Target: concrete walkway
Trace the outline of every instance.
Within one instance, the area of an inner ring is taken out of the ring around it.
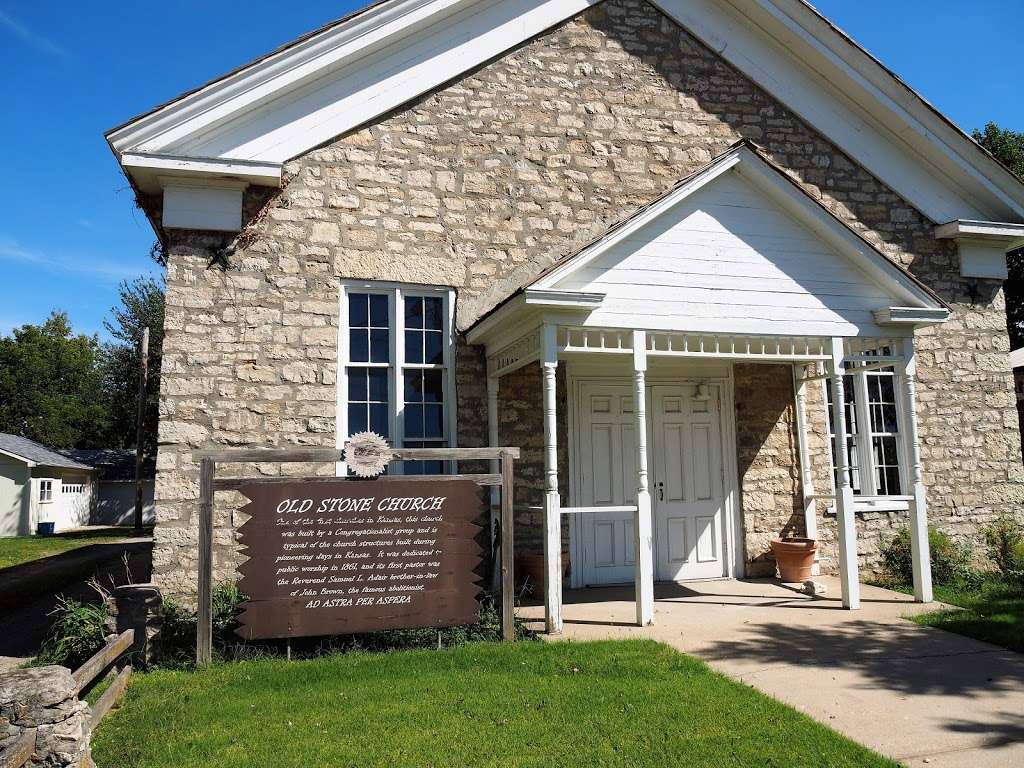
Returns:
[[[941,768],[1024,766],[1024,655],[932,628],[920,627],[901,617],[937,606],[917,606],[908,596],[872,587],[863,587],[863,608],[857,612],[843,611],[838,599],[838,580],[820,576],[828,591],[824,598],[811,598],[774,582],[725,580],[661,586],[656,589],[655,625],[642,629],[631,624],[636,619],[632,588],[605,588],[565,592],[565,638],[574,640],[650,637],[706,660],[713,668],[779,699],[882,754],[911,765],[927,764]],[[531,606],[519,611],[526,618],[543,619],[543,607]]]

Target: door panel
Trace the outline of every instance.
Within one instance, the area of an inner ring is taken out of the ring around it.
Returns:
[[[622,506],[636,503],[636,483],[635,430],[631,391],[628,385],[583,383],[580,388],[579,439],[580,506]],[[587,585],[623,583],[632,581],[634,570],[634,515],[618,512],[583,514],[581,521],[582,582]]]
[[[724,551],[724,508],[720,423],[720,385],[657,385],[652,388],[653,503],[656,548],[656,579],[677,581],[687,579],[720,577],[726,574]]]

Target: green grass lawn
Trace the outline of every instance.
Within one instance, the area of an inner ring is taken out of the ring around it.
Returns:
[[[92,531],[82,531],[60,534],[49,537],[40,536],[0,538],[0,569],[17,565],[93,544],[113,543],[137,535],[132,528],[117,529],[110,527],[105,527]],[[151,528],[144,529],[144,535],[151,533]]]
[[[350,654],[307,661],[262,660],[219,665],[199,672],[157,671],[135,677],[120,710],[107,717],[93,737],[93,755],[98,768],[199,767],[203,768],[381,766],[695,766],[822,767],[895,765],[782,704],[710,670],[704,663],[651,642],[472,644],[448,650]]]
[[[1024,583],[1014,582],[994,576],[986,576],[979,586],[949,585],[935,587],[935,598],[945,603],[957,606],[964,610],[946,610],[931,612],[910,617],[915,623],[939,628],[1005,647],[1018,652],[1024,652]]]

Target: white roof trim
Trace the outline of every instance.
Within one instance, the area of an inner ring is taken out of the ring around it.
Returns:
[[[827,211],[780,171],[772,167],[746,145],[740,145],[730,150],[642,211],[535,281],[531,289],[554,289],[563,278],[597,258],[610,248],[723,174],[733,169],[780,205],[798,221],[853,262],[874,282],[896,299],[913,307],[946,310],[932,294]]]
[[[1020,367],[1024,367],[1024,348],[1018,348],[1020,349],[1011,350],[1009,354],[1011,369],[1015,369]]]
[[[201,183],[207,179],[239,182],[264,186],[281,186],[282,164],[214,158],[187,158],[170,155],[132,152],[121,155],[121,162],[125,169],[131,171],[134,178],[145,191],[156,191],[161,180],[170,177],[179,177]]]
[[[489,339],[496,330],[503,336],[508,335],[509,330],[506,324],[510,318],[515,318],[515,329],[517,330],[532,319],[540,320],[546,312],[564,318],[583,316],[600,307],[604,300],[606,294],[587,292],[526,288],[472,326],[467,333],[467,341],[471,344],[477,344]]]
[[[5,455],[23,462],[29,467],[34,467],[39,465],[35,461],[30,460],[23,456],[4,450],[0,449],[0,454]]]
[[[937,226],[934,231],[935,237],[939,239],[945,239],[989,241],[1001,246],[1008,251],[1024,246],[1024,224],[1019,224],[970,220],[959,219]]]
[[[651,0],[720,55],[787,106],[936,223],[963,216],[1024,220],[1024,185],[912,89],[802,0]]]
[[[185,159],[197,173],[224,173],[223,169],[202,166],[211,153],[221,160],[283,162],[373,119],[469,70],[599,2],[595,0],[388,0],[349,17],[109,132],[106,137],[117,154],[168,154]],[[936,223],[957,218],[1024,219],[1024,185],[914,92],[801,0],[653,0],[657,6],[818,130]],[[344,95],[317,105],[315,112],[271,122],[264,136],[249,121],[248,132],[230,139],[217,134],[239,118],[295,106],[286,98],[336,75],[349,79]],[[275,184],[272,172],[260,183]]]
[[[942,323],[946,322],[950,316],[950,310],[942,308],[896,307],[892,307],[874,311],[873,315],[876,323],[881,326],[910,326],[917,327]]]

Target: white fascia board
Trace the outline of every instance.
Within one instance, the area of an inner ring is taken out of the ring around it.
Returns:
[[[516,295],[473,326],[465,333],[469,344],[484,344],[490,349],[515,340],[530,329],[546,320],[558,323],[572,323],[581,322],[595,309],[599,308],[605,298],[605,294],[567,291],[541,290],[530,288]]]
[[[30,460],[24,457],[4,450],[0,450],[0,454],[13,458],[19,461],[24,462],[29,468],[37,466],[37,463]]]
[[[1006,252],[1024,246],[1024,224],[970,220],[959,219],[936,226],[934,233],[937,239],[965,239],[988,240],[1005,246]]]
[[[191,158],[157,154],[135,153],[126,153],[121,156],[121,164],[139,180],[152,181],[157,179],[157,175],[162,178],[180,177],[194,180],[199,184],[203,178],[218,178],[239,181],[260,186],[278,187],[281,183],[282,164],[239,160],[228,160],[216,158]]]
[[[227,80],[255,78],[255,84],[227,88],[222,81],[165,108],[169,115],[189,100],[212,98],[211,90],[222,93],[215,103],[167,126],[147,138],[135,137],[130,147],[137,150],[282,162],[294,158],[435,88],[600,1],[590,0],[408,0],[382,5],[241,72]],[[125,137],[115,133],[112,137],[120,147]],[[282,70],[268,76],[266,69]]]
[[[552,289],[568,275],[587,265],[637,230],[654,220],[694,192],[709,183],[741,162],[741,151],[731,150],[712,163],[708,167],[655,202],[622,226],[591,244],[556,268],[533,283],[530,289],[539,290]]]
[[[580,309],[589,311],[600,307],[605,297],[603,293],[569,291],[563,290],[548,290],[536,288],[529,288],[524,291],[525,305],[552,308]]]
[[[881,326],[911,326],[915,327],[939,324],[948,321],[951,312],[945,308],[895,307],[890,307],[876,310],[872,313],[876,323]]]
[[[396,25],[410,26],[428,15],[464,0],[395,0],[368,10],[351,20],[335,26],[206,85],[107,133],[107,138],[115,151],[122,152],[161,140],[166,144],[247,108],[343,60],[357,50],[374,44],[395,31]]]
[[[968,162],[940,138],[946,123],[933,113],[927,124],[917,120],[862,73],[871,66],[885,71],[862,52],[857,67],[843,60],[823,40],[856,50],[831,28],[811,33],[779,9],[784,4],[804,20],[817,14],[792,0],[652,0],[658,7],[825,136],[936,223],[959,217],[1024,218],[1024,187],[961,136],[958,143],[972,149]],[[981,173],[977,164],[993,165],[989,173]],[[990,176],[997,176],[1000,182],[996,186]]]

